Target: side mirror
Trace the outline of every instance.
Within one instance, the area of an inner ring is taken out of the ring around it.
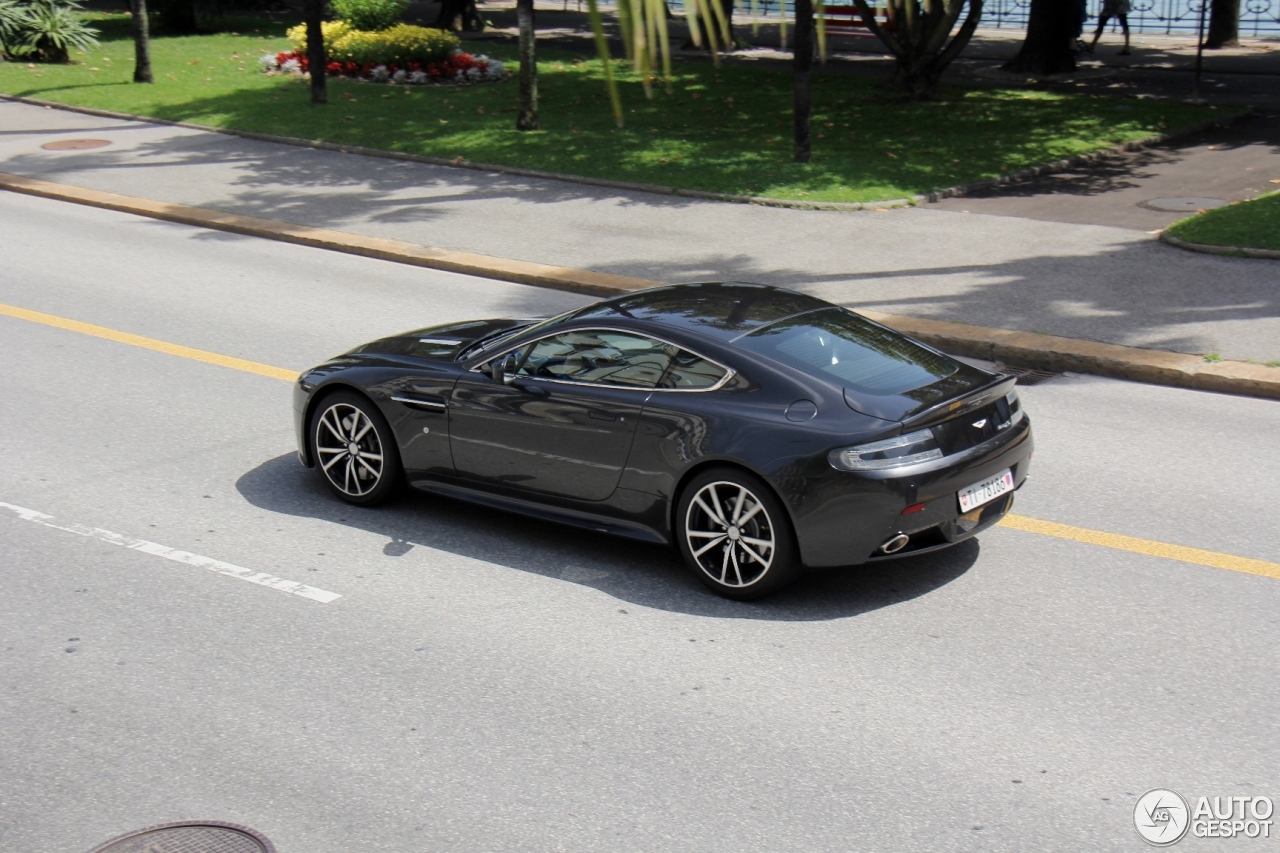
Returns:
[[[490,362],[491,377],[495,381],[509,386],[517,377],[518,362],[514,353],[509,353],[505,356]]]

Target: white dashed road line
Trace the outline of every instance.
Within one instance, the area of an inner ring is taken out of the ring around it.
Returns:
[[[341,595],[222,561],[148,541],[129,537],[103,529],[75,524],[55,524],[52,516],[30,509],[0,501],[0,507],[12,511],[20,518],[46,527],[95,539],[187,565],[210,570],[228,576],[319,602],[328,603],[338,599]]]

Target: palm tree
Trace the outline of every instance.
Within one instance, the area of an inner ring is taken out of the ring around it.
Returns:
[[[145,0],[131,0],[132,30],[135,47],[135,66],[133,78],[134,83],[153,83],[149,44],[149,28],[148,13]]]

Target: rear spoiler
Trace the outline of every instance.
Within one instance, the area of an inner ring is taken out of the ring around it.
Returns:
[[[1002,375],[998,375],[993,381],[959,398],[941,402],[910,416],[902,421],[904,432],[929,427],[990,404],[1009,393],[1016,385],[1016,377]]]

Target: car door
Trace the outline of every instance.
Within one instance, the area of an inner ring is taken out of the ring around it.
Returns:
[[[495,379],[487,369],[468,373],[457,381],[450,403],[450,442],[456,475],[490,487],[519,490],[589,501],[603,501],[613,494],[621,477],[643,405],[665,370],[675,347],[633,332],[592,328],[549,335],[489,361],[509,364],[509,377]]]

